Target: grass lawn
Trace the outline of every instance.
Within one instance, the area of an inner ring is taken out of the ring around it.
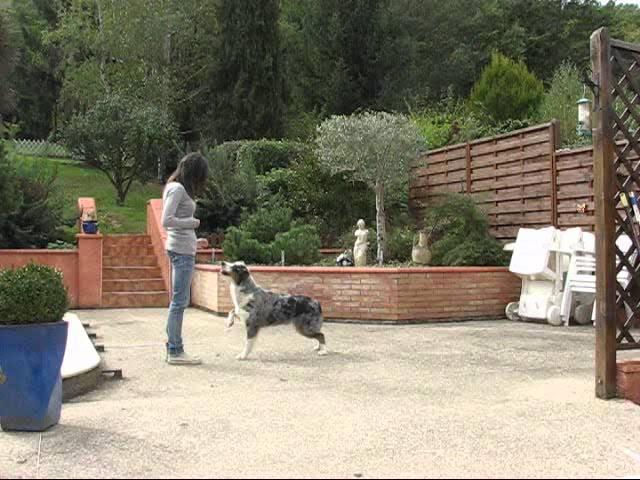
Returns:
[[[116,206],[116,195],[115,190],[104,173],[78,162],[64,160],[27,157],[25,161],[43,163],[57,170],[57,182],[61,188],[63,196],[65,218],[70,218],[76,216],[77,197],[93,197],[96,201],[98,212],[98,218],[101,231],[106,234],[123,233],[144,233],[146,229],[146,204],[149,199],[160,198],[162,193],[162,186],[152,183],[144,185],[136,183],[131,187],[124,206]]]

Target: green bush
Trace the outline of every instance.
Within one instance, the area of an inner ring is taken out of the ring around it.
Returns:
[[[449,266],[491,266],[506,265],[508,261],[508,255],[503,250],[502,244],[489,235],[489,221],[486,215],[476,204],[471,196],[460,194],[449,194],[428,206],[425,218],[425,224],[431,235],[432,265]]]
[[[226,231],[224,241],[222,245],[225,257],[228,261],[243,261],[247,263],[260,264],[270,264],[274,262],[274,257],[273,250],[270,245],[262,243],[255,239],[247,232],[237,227],[231,227]]]
[[[407,262],[411,260],[412,248],[416,231],[410,226],[392,228],[388,235],[387,244],[388,251],[387,254],[387,260],[391,262]]]
[[[316,227],[309,225],[293,225],[290,209],[277,204],[267,206],[258,210],[252,214],[245,216],[240,226],[227,229],[222,247],[227,258],[234,261],[241,260],[249,263],[266,264],[279,263],[281,256],[281,252],[285,251],[285,263],[290,264],[312,264],[319,260],[319,250],[321,243]]]
[[[474,86],[470,98],[472,105],[476,108],[487,113],[498,123],[510,120],[522,120],[536,115],[544,94],[544,88],[542,82],[529,71],[524,63],[511,60],[500,54],[494,54],[490,63],[483,71],[480,78]]]
[[[63,283],[62,274],[58,271],[50,267],[39,265],[31,264],[21,268],[0,271],[0,324],[11,325],[50,323],[61,321],[68,307],[68,295]]]
[[[291,228],[292,218],[292,210],[285,206],[277,204],[264,207],[251,214],[244,216],[242,223],[242,229],[251,235],[251,237],[262,243],[267,244],[273,242],[279,233],[287,232]]]
[[[56,172],[40,163],[23,163],[7,155],[4,145],[0,141],[0,211],[0,248],[46,248],[47,244],[61,238],[62,233],[61,228],[63,223],[61,193],[55,186]]]
[[[230,226],[237,226],[240,222],[243,211],[254,209],[256,204],[256,174],[253,162],[238,162],[237,153],[243,142],[228,142],[212,149],[204,149],[203,154],[209,160],[210,172],[207,187],[198,202],[198,210],[196,215],[201,221],[199,230],[201,234],[222,232]]]
[[[273,251],[279,259],[280,252],[284,251],[285,257],[285,263],[289,265],[308,265],[316,263],[320,260],[320,255],[319,250],[321,246],[319,235],[316,226],[306,225],[294,226],[289,232],[278,233],[273,244]]]
[[[260,175],[267,173],[276,168],[287,168],[291,163],[300,159],[307,155],[310,149],[307,145],[302,143],[289,141],[269,140],[264,139],[253,141],[241,141],[237,152],[238,162],[251,162],[255,167],[256,173]]]
[[[530,126],[530,121],[526,119],[522,120],[515,120],[511,119],[497,123],[484,112],[472,109],[469,104],[452,97],[448,97],[434,105],[411,113],[411,119],[417,126],[431,148],[436,149],[444,146],[461,143],[478,139],[507,133]]]
[[[274,170],[287,168],[310,154],[310,148],[299,142],[263,140],[254,141],[245,140],[226,142],[211,149],[204,149],[203,153],[210,161],[210,175],[207,189],[199,202],[197,215],[201,220],[200,233],[220,232],[231,226],[237,226],[241,221],[243,212],[253,212],[258,204],[264,205],[264,198],[256,201],[258,179]],[[272,199],[268,197],[268,203],[273,203]]]
[[[341,173],[332,175],[320,166],[312,154],[295,162],[287,169],[276,169],[259,178],[259,188],[258,203],[263,204],[277,200],[291,209],[294,220],[317,226],[324,247],[337,245],[341,234],[351,227],[357,218],[372,218],[375,214],[375,197],[367,184],[350,180],[347,175]],[[393,206],[389,204],[390,217],[395,213]]]

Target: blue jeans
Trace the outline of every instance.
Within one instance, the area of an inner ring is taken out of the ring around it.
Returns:
[[[195,256],[179,254],[171,251],[167,252],[171,262],[172,284],[172,294],[166,331],[168,338],[167,348],[169,353],[180,353],[184,352],[182,338],[182,328],[184,312],[190,303],[190,292],[195,263]]]

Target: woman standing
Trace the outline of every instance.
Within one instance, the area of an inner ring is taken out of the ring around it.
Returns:
[[[194,268],[197,245],[196,229],[201,222],[194,217],[196,209],[195,199],[205,188],[209,168],[207,160],[200,153],[190,153],[180,161],[176,170],[170,177],[164,190],[163,199],[162,226],[167,230],[166,250],[171,262],[172,294],[167,325],[167,362],[172,365],[196,365],[202,363],[198,358],[187,355],[184,350],[182,338],[182,327],[184,312],[190,301],[190,291]]]

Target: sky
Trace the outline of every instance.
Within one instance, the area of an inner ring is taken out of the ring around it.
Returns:
[[[615,3],[622,4],[633,4],[639,6],[640,6],[640,0],[617,0],[617,2]],[[608,3],[604,0],[601,0],[601,3]]]

